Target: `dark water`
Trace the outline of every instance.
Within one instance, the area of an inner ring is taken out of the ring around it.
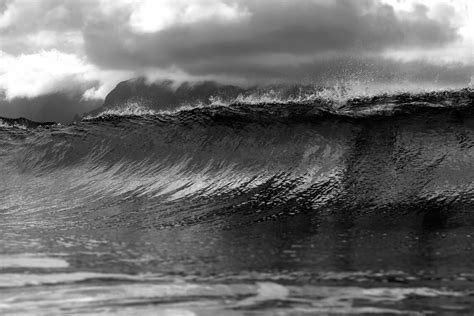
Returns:
[[[0,130],[0,314],[56,314],[79,313],[101,314],[224,315],[265,315],[338,314],[467,314],[474,305],[474,91],[466,89],[433,93],[388,95],[350,100],[341,104],[319,99],[304,102],[245,104],[203,107],[170,113],[104,114],[69,126],[36,124],[23,120],[1,120]]]

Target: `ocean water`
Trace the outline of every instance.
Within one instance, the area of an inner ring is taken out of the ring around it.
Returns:
[[[385,314],[419,315],[434,314],[462,315],[471,312],[474,305],[474,90],[463,89],[435,92],[390,94],[336,101],[323,98],[252,102],[243,98],[234,103],[182,108],[173,112],[110,110],[72,125],[39,124],[25,120],[0,119],[0,314],[36,314],[239,315]]]

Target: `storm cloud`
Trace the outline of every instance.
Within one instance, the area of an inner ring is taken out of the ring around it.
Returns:
[[[67,114],[82,113],[99,102],[118,82],[134,77],[145,76],[152,79],[202,80],[212,79],[242,84],[269,83],[282,81],[323,83],[327,80],[354,77],[389,80],[433,81],[466,85],[472,73],[474,63],[473,52],[472,21],[467,13],[474,12],[470,1],[336,0],[106,0],[64,1],[60,0],[0,0],[0,88],[3,98],[0,108],[0,116],[9,108],[36,103],[24,101],[54,95],[74,95],[74,109],[68,108]]]
[[[292,1],[241,1],[243,13],[240,22],[206,20],[189,25],[185,24],[177,24],[156,32],[137,32],[127,27],[127,16],[119,14],[116,20],[97,21],[97,24],[89,24],[84,31],[86,52],[95,63],[108,68],[151,67],[168,67],[172,65],[191,72],[195,69],[200,69],[199,74],[206,73],[203,69],[214,64],[224,67],[236,63],[244,65],[261,64],[272,67],[307,61],[313,59],[327,59],[328,56],[376,54],[388,49],[424,47],[429,48],[448,44],[459,38],[456,29],[449,21],[455,18],[454,12],[447,20],[438,21],[428,16],[428,8],[422,5],[415,5],[412,12],[402,12],[397,14],[391,6],[374,1],[335,1],[329,4],[302,0]]]

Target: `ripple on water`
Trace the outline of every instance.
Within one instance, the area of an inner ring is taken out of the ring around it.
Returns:
[[[84,272],[72,273],[18,274],[2,274],[0,278],[0,314],[50,314],[70,312],[87,314],[122,315],[137,313],[144,315],[158,314],[163,315],[241,315],[254,311],[272,315],[276,312],[283,315],[326,313],[335,314],[341,313],[358,314],[363,313],[386,314],[422,314],[418,307],[406,303],[416,298],[421,300],[437,302],[442,299],[446,306],[457,307],[460,311],[465,310],[469,294],[462,291],[458,291],[428,287],[394,287],[380,284],[367,288],[363,286],[305,285],[284,282],[240,280],[198,280],[192,281],[177,277],[154,274],[133,275]],[[433,312],[440,312],[443,306],[436,306]]]
[[[51,269],[66,268],[70,266],[67,261],[59,258],[55,258],[46,256],[41,254],[22,254],[20,255],[0,255],[0,269],[13,268],[30,268]]]

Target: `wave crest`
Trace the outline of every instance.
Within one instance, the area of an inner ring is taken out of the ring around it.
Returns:
[[[473,104],[474,96],[474,90],[469,88],[458,90],[444,90],[418,93],[380,94],[374,96],[354,97],[344,91],[331,88],[314,91],[300,91],[294,94],[284,94],[277,90],[272,90],[247,94],[239,94],[236,98],[226,99],[218,96],[209,98],[209,102],[184,103],[174,109],[162,110],[151,109],[138,102],[132,102],[103,111],[96,115],[85,116],[84,120],[91,120],[102,117],[139,116],[152,116],[175,115],[180,113],[201,110],[202,114],[231,112],[235,114],[258,114],[266,117],[281,113],[288,117],[306,115],[310,117],[325,115],[335,115],[343,117],[356,117],[387,116],[404,113],[408,114],[414,111],[427,110],[435,108],[441,109],[464,108]]]

